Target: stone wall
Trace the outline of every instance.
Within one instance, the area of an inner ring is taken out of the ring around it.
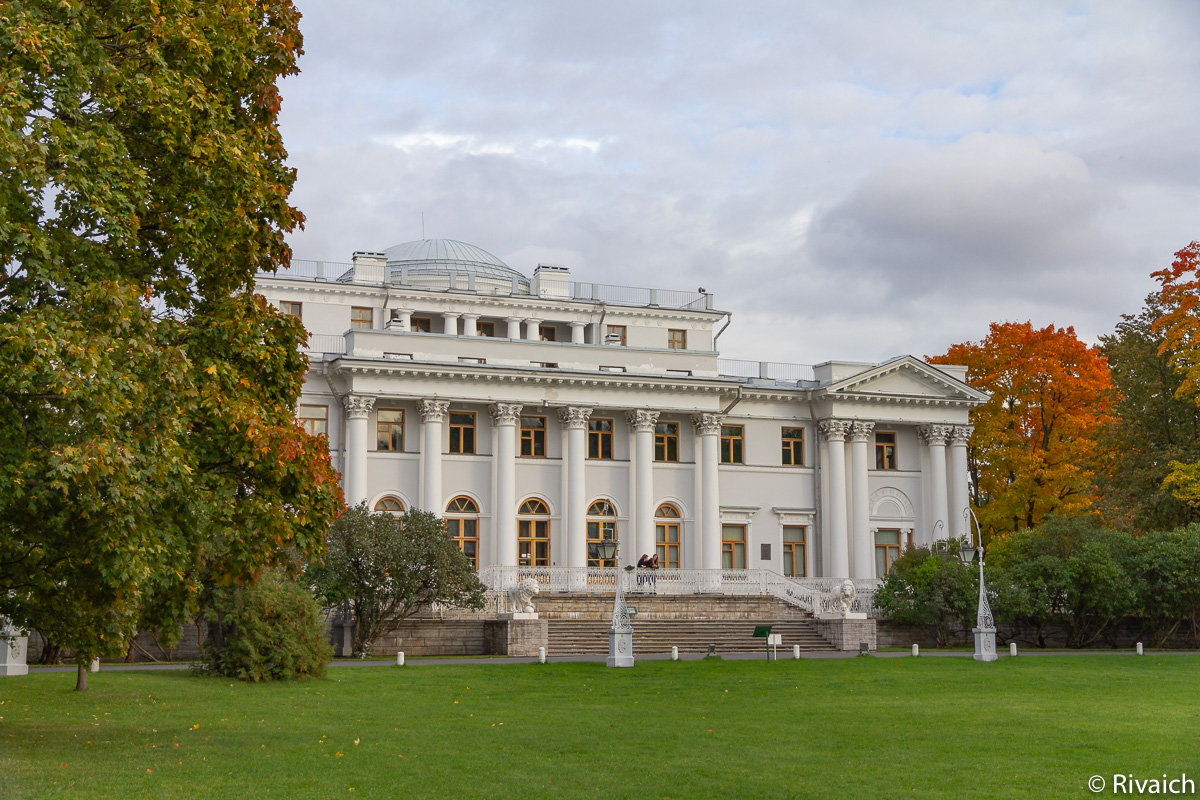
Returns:
[[[830,619],[818,619],[817,623],[819,634],[839,651],[859,651],[861,642],[866,642],[870,651],[875,651],[877,647],[877,627],[875,619],[851,619],[834,618]]]

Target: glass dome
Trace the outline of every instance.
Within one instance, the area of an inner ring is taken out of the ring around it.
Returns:
[[[395,245],[385,250],[389,271],[393,278],[409,283],[428,284],[431,278],[450,287],[469,288],[469,284],[482,282],[489,286],[514,285],[528,292],[530,281],[523,274],[511,268],[494,255],[474,245],[451,239],[424,239]]]

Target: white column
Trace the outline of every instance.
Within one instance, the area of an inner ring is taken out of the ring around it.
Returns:
[[[828,443],[826,469],[828,492],[828,506],[825,514],[829,559],[826,577],[846,578],[850,576],[849,553],[849,534],[847,520],[847,507],[845,460],[845,440],[850,428],[850,422],[839,420],[822,420],[818,426],[821,439]]]
[[[852,566],[851,577],[865,579],[874,578],[874,538],[870,524],[868,477],[869,441],[873,433],[875,422],[856,421],[852,423],[850,431],[851,453],[851,534]]]
[[[636,554],[630,553],[634,564],[641,554],[653,554],[655,547],[655,531],[653,478],[654,432],[659,412],[646,410],[632,410],[626,412],[626,419],[635,436],[634,468],[636,487],[634,495],[635,528],[636,536]]]
[[[568,492],[567,497],[567,566],[583,568],[587,563],[585,462],[587,443],[586,433],[587,425],[592,409],[585,407],[568,407],[559,409],[558,414],[563,427],[567,430],[567,452],[564,458],[567,469]]]
[[[448,335],[458,335],[458,320],[459,314],[455,312],[443,312],[444,326],[444,333]]]
[[[480,315],[476,314],[467,314],[465,313],[461,315],[463,322],[463,330],[462,332],[464,336],[477,336],[477,321]]]
[[[512,339],[521,339],[521,331],[522,317],[506,317],[507,329],[507,338]]]
[[[974,427],[970,425],[955,425],[951,430],[949,448],[949,512],[948,529],[953,537],[967,537],[967,522],[963,511],[969,506],[968,443]]]
[[[517,429],[521,412],[521,405],[496,403],[488,407],[497,432],[496,449],[493,459],[496,491],[495,513],[497,546],[494,557],[495,563],[501,566],[515,567],[518,562],[518,546],[516,517],[515,452]]]
[[[697,455],[698,466],[701,476],[702,493],[699,502],[701,533],[701,554],[700,565],[702,569],[719,570],[722,566],[722,557],[719,486],[718,472],[720,460],[720,432],[723,416],[719,414],[702,413],[690,415],[696,434],[700,440]]]
[[[387,327],[390,329],[397,329],[405,331],[411,330],[411,323],[412,309],[401,309],[392,309],[392,317]]]
[[[540,340],[540,334],[539,327],[542,320],[532,318],[528,318],[525,320],[526,332],[525,340],[536,341]]]
[[[343,396],[343,403],[347,417],[346,426],[346,451],[345,471],[343,483],[347,505],[354,506],[367,500],[367,455],[369,447],[369,415],[375,401],[375,397],[353,394]]]
[[[926,477],[930,502],[930,509],[926,521],[926,530],[922,532],[920,537],[931,537],[938,521],[942,521],[948,532],[953,524],[949,517],[948,510],[946,460],[946,444],[951,429],[950,425],[923,425],[918,428],[918,435],[928,448],[930,472]]]
[[[587,323],[583,322],[574,321],[569,323],[571,328],[571,343],[584,343],[585,337],[585,330]]]
[[[449,401],[432,399],[419,401],[419,410],[423,422],[422,464],[423,486],[422,509],[439,516],[444,513],[442,490],[442,432],[449,406]]]

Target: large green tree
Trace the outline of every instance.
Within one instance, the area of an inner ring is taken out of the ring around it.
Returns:
[[[83,660],[120,651],[139,620],[170,628],[201,601],[205,585],[251,580],[266,565],[316,553],[341,499],[323,442],[304,435],[292,415],[306,363],[297,348],[304,331],[251,294],[256,271],[285,268],[291,256],[283,235],[303,221],[288,199],[293,181],[277,126],[279,77],[295,72],[300,43],[297,13],[288,0],[11,0],[0,9],[0,239],[0,587],[0,613],[47,632]]]
[[[1157,294],[1148,296],[1144,308],[1136,315],[1123,315],[1113,334],[1101,337],[1101,349],[1109,364],[1117,396],[1114,415],[1101,440],[1107,452],[1105,469],[1099,474],[1100,510],[1111,523],[1134,533],[1178,527],[1200,519],[1200,508],[1191,507],[1177,498],[1164,483],[1174,462],[1200,462],[1200,406],[1179,395],[1185,375],[1173,365],[1173,354],[1156,322],[1167,313]]]

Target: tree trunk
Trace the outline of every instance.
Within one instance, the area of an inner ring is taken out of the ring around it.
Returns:
[[[88,678],[87,680],[88,668],[87,663],[81,658],[77,660],[77,680],[75,690],[81,692],[87,690]]]

